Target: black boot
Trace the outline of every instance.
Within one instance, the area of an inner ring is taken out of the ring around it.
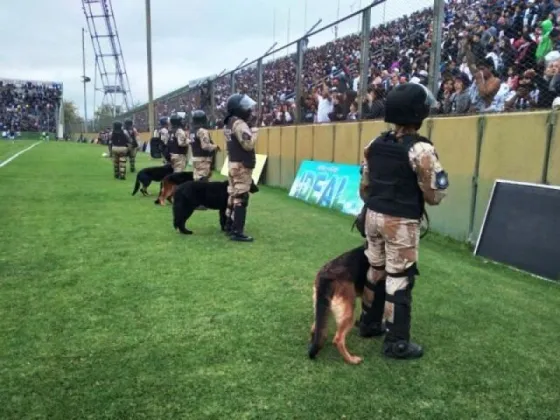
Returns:
[[[232,226],[233,222],[231,216],[227,218],[226,221],[224,228],[224,232],[226,236],[230,236],[232,232]]]
[[[423,357],[423,348],[419,345],[415,343],[408,341],[402,341],[393,342],[385,341],[383,344],[383,354],[387,357],[397,359],[415,359]]]
[[[385,279],[381,281],[378,281],[374,287],[374,299],[370,309],[362,305],[362,314],[357,324],[359,327],[359,335],[364,338],[378,337],[385,334],[386,330],[382,322],[383,317],[386,293],[385,289],[386,285]]]
[[[254,239],[251,237],[244,234],[244,228],[246,216],[246,207],[240,206],[234,206],[233,212],[233,222],[232,227],[231,240],[243,242],[252,242]]]
[[[387,300],[393,303],[393,322],[387,322],[387,333],[384,340],[382,352],[387,357],[397,359],[413,359],[423,357],[423,348],[417,344],[410,341],[411,309],[412,298],[411,293],[411,286],[405,290],[397,291],[394,296],[387,296]]]

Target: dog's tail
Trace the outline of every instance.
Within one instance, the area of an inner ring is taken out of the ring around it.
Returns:
[[[330,279],[325,277],[320,276],[317,281],[314,299],[315,301],[315,319],[314,330],[308,350],[309,359],[314,359],[324,345],[326,340],[328,316],[333,291],[332,287],[332,283]]]
[[[139,175],[137,175],[135,185],[132,194],[132,196],[137,195],[135,194],[139,191],[141,183],[140,182]]]

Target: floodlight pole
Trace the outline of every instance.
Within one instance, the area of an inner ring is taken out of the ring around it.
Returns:
[[[84,105],[84,122],[83,127],[84,133],[87,133],[88,128],[87,117],[88,116],[87,109],[87,104],[86,73],[86,69],[85,46],[85,28],[82,27],[82,56],[83,72],[82,76],[83,80],[83,91],[84,99],[83,97]]]
[[[359,97],[363,99],[358,101],[358,115],[362,118],[363,104],[363,100],[366,96],[368,82],[370,58],[370,43],[369,43],[371,23],[371,7],[366,8],[362,13],[361,54],[361,62],[359,90]]]
[[[434,0],[434,15],[433,24],[432,45],[430,55],[429,83],[429,87],[433,94],[436,95],[439,89],[439,78],[441,58],[441,42],[444,13],[444,0]]]
[[[152,49],[151,26],[151,0],[145,0],[146,16],[146,30],[147,52],[147,62],[148,84],[148,121],[150,133],[153,134],[155,130],[155,118],[154,114],[153,91],[153,82],[152,59]]]

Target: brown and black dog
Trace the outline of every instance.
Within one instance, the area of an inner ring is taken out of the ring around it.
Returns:
[[[188,171],[186,172],[182,172],[172,173],[164,177],[160,185],[160,191],[158,197],[154,202],[157,205],[165,206],[165,202],[167,201],[171,203],[173,202],[173,198],[177,186],[189,181],[193,181],[193,171]]]
[[[357,297],[362,295],[367,278],[367,273],[370,265],[364,253],[366,244],[342,254],[326,263],[319,271],[316,276],[313,291],[314,321],[311,331],[311,341],[308,351],[309,358],[314,359],[324,345],[327,338],[327,331],[329,310],[333,313],[336,323],[336,332],[333,343],[348,364],[358,364],[362,362],[362,358],[349,353],[346,346],[346,335],[354,326],[354,317],[355,301]]]

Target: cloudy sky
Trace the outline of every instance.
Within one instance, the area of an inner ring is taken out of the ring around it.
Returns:
[[[266,51],[275,41],[281,46],[301,35],[305,29],[322,18],[322,26],[365,6],[367,0],[284,0],[280,2],[257,0],[209,0],[192,2],[183,0],[152,0],[152,37],[154,98],[186,85],[191,80],[219,73],[225,68],[235,68],[246,56],[251,61]],[[4,41],[0,50],[1,78],[59,81],[64,83],[64,99],[74,101],[83,114],[81,28],[87,27],[81,0],[20,0],[6,4],[1,13],[0,38]],[[113,0],[113,9],[130,83],[134,103],[147,101],[147,82],[145,0]],[[432,0],[387,0],[386,6],[378,6],[372,10],[372,26],[434,4]],[[92,78],[87,95],[88,110],[90,119],[94,102],[94,55],[90,35],[86,34],[86,74]],[[338,26],[339,36],[358,31],[360,22],[357,17]],[[331,29],[311,38],[310,46],[323,44],[335,38]],[[96,20],[100,34],[107,33],[100,20]],[[101,103],[102,93],[97,92],[97,104]]]

